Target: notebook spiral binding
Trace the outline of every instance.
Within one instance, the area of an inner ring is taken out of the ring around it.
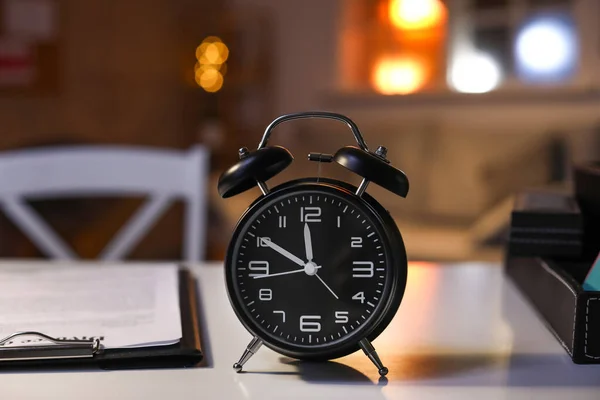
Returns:
[[[81,340],[59,339],[54,338],[39,332],[31,331],[16,332],[0,340],[0,362],[53,359],[91,358],[102,351],[102,346],[98,337],[91,340]],[[15,345],[6,345],[18,338],[31,336],[36,337],[41,340],[39,344]]]

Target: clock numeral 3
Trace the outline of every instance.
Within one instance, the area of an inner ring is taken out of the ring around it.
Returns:
[[[300,221],[303,222],[309,223],[314,222],[321,222],[321,208],[319,207],[301,207],[300,211],[301,209]]]
[[[352,296],[353,301],[354,300],[358,300],[362,303],[360,304],[364,303],[365,299],[365,297],[364,292],[359,292]]]
[[[354,248],[362,248],[362,237],[351,237],[351,247]]]
[[[249,277],[254,277],[258,276],[269,275],[269,262],[267,261],[250,261],[248,265],[249,270],[253,271],[256,273],[251,273],[250,272]]]
[[[300,330],[303,332],[321,332],[321,323],[315,320],[321,320],[321,316],[317,315],[302,315],[300,318]]]
[[[349,312],[347,311],[336,311],[335,314],[335,323],[340,324],[348,323],[349,319],[348,316]]]
[[[272,299],[272,290],[270,289],[260,289],[259,292],[259,300],[264,301],[271,301]]]
[[[352,278],[370,278],[374,276],[374,266],[373,262],[365,261],[354,261],[352,270],[353,272]]]

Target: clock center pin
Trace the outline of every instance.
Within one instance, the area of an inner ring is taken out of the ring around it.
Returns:
[[[316,274],[317,273],[317,269],[321,267],[319,266],[317,266],[314,262],[310,261],[311,262],[307,262],[304,267],[304,271],[307,275],[311,276]]]

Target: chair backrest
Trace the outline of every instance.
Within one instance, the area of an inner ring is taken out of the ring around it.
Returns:
[[[186,207],[184,229],[183,258],[191,263],[204,259],[209,152],[203,146],[195,146],[186,151],[114,146],[69,146],[13,151],[0,153],[0,205],[6,214],[33,242],[43,253],[52,258],[67,259],[77,259],[76,254],[28,204],[25,200],[67,197],[98,196],[148,196],[148,200],[119,231],[101,253],[100,258],[107,260],[122,259],[138,243],[173,200],[184,199]]]

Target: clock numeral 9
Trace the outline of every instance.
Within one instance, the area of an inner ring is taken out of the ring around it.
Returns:
[[[300,330],[303,332],[321,332],[321,326],[320,322],[314,320],[320,320],[322,316],[316,315],[304,315],[300,317]]]
[[[351,237],[351,247],[354,248],[362,248],[362,237]]]
[[[300,218],[301,222],[311,223],[312,222],[321,222],[321,208],[319,207],[301,207],[301,213]]]
[[[270,289],[260,289],[259,292],[259,300],[264,301],[271,301],[272,299],[272,290]]]
[[[337,324],[341,324],[348,323],[349,319],[348,316],[349,312],[347,311],[336,311],[335,314],[335,323]]]
[[[352,296],[352,300],[358,300],[363,304],[365,300],[365,297],[364,292],[359,292]]]
[[[357,278],[372,278],[374,275],[374,266],[373,262],[365,261],[353,261],[353,265],[352,269],[353,273],[352,277]]]
[[[250,261],[248,265],[249,270],[254,271],[255,271],[255,273],[251,273],[250,272],[249,277],[254,277],[258,276],[269,275],[269,262],[267,261]]]
[[[269,237],[257,237],[257,247],[269,247],[267,243],[271,241],[271,238]]]

